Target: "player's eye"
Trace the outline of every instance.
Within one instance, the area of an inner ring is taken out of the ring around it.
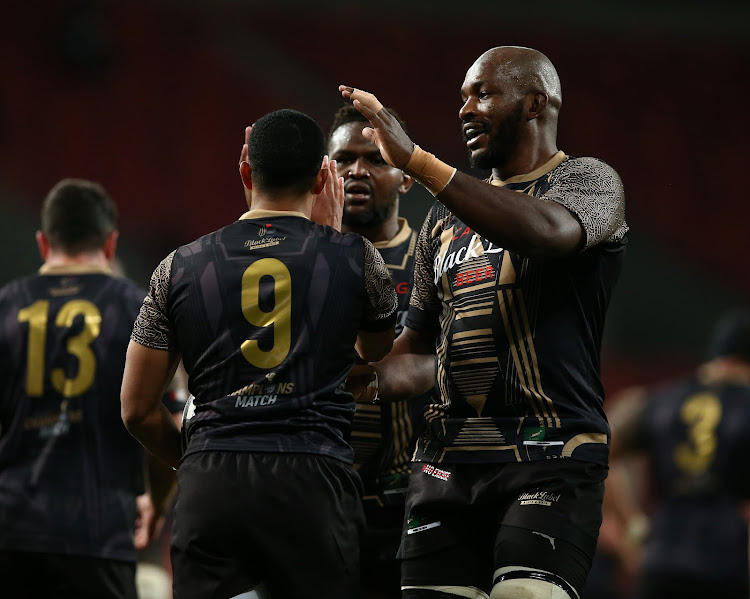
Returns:
[[[338,166],[351,164],[353,158],[349,155],[334,155],[331,160],[335,160]]]

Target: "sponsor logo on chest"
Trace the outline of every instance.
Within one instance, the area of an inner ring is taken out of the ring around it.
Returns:
[[[487,247],[485,247],[485,241],[478,234],[472,234],[469,241],[457,249],[453,250],[447,250],[438,254],[434,263],[434,283],[437,285],[442,275],[446,273],[453,268],[457,267],[474,258],[479,258],[484,255],[491,254],[498,254],[503,253],[504,249],[493,244],[492,242],[486,241]],[[482,280],[486,280],[492,271],[487,272],[486,267],[482,267],[475,272],[471,271],[473,275],[471,281]],[[462,277],[460,284],[464,284],[469,281]],[[458,239],[463,239],[464,233]]]

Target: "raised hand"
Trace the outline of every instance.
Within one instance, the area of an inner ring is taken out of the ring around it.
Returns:
[[[373,94],[348,86],[340,85],[339,90],[344,98],[351,101],[360,113],[367,118],[371,126],[363,129],[363,135],[378,147],[383,158],[392,166],[403,169],[409,161],[414,148],[414,144],[394,117],[387,111]]]
[[[337,177],[336,170],[336,161],[331,161],[327,155],[323,159],[321,169],[328,169],[328,173],[323,190],[317,195],[312,208],[311,220],[319,224],[330,226],[340,232],[343,215],[344,199],[344,181],[343,177]]]
[[[242,147],[239,163],[240,165],[244,162],[248,162],[248,141],[252,126],[248,126],[245,130],[245,141]],[[247,188],[243,183],[243,190],[245,195],[246,201],[248,207],[250,209],[252,200],[252,190]]]

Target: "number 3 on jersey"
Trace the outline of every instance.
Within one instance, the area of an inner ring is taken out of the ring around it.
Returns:
[[[77,334],[67,338],[66,346],[67,352],[78,358],[78,372],[74,378],[67,378],[63,368],[55,368],[51,370],[50,377],[53,387],[66,398],[78,396],[88,390],[93,384],[96,366],[96,359],[90,345],[100,334],[101,316],[99,309],[90,301],[77,299],[69,301],[62,305],[55,319],[55,326],[63,328],[72,328],[76,316],[84,316],[84,328]],[[44,391],[44,383],[47,327],[49,316],[49,300],[39,300],[18,312],[18,321],[29,323],[27,359],[27,394],[31,397],[41,397]]]
[[[698,475],[706,471],[715,457],[718,442],[716,430],[721,420],[722,412],[722,405],[718,397],[711,393],[698,393],[688,398],[683,405],[680,412],[681,419],[687,428],[687,440],[676,447],[674,454],[675,463],[683,471],[692,475]]]
[[[263,258],[253,263],[244,273],[242,279],[241,303],[243,315],[250,324],[260,328],[264,328],[273,325],[273,345],[266,350],[260,348],[258,341],[250,338],[241,344],[241,353],[250,364],[262,369],[270,369],[279,365],[288,355],[291,345],[291,275],[287,267],[280,260],[272,258]],[[273,278],[273,308],[269,311],[262,311],[259,305],[261,280],[265,277]]]

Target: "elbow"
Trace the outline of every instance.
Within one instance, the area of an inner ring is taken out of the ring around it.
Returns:
[[[139,428],[146,418],[146,414],[141,410],[139,410],[124,398],[121,398],[121,419],[126,429],[131,433]]]
[[[369,362],[377,362],[384,358],[391,351],[393,344],[392,338],[390,341],[383,341],[376,343],[363,344],[358,347],[358,351],[363,360]]]
[[[395,326],[391,326],[388,330],[376,333],[367,333],[360,330],[356,345],[356,350],[361,358],[368,362],[376,362],[384,358],[392,350],[395,333]]]
[[[361,357],[368,362],[375,362],[379,361],[385,357],[390,351],[392,347],[392,343],[375,348],[368,348]]]

